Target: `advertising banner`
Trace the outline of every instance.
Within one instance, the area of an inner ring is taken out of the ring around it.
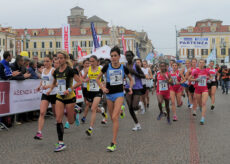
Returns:
[[[188,49],[196,48],[209,49],[210,45],[209,42],[209,38],[205,37],[179,37],[178,40],[178,45],[179,49],[182,48],[190,48]]]
[[[62,49],[66,50],[69,54],[71,52],[70,41],[70,25],[68,24],[64,24],[62,27]]]

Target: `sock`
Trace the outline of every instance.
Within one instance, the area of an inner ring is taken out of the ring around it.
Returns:
[[[38,133],[42,134],[41,130],[40,132],[39,130]]]
[[[57,123],[56,126],[57,124],[57,129],[58,139],[59,141],[63,141],[64,130],[63,125],[62,123]]]

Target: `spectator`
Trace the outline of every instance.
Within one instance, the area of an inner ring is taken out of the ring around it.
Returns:
[[[0,63],[0,79],[6,80],[10,80],[16,76],[17,76],[21,73],[19,71],[15,70],[12,71],[12,70],[9,63],[11,61],[12,57],[12,56],[9,51],[5,51],[3,55],[3,59],[4,58]]]
[[[41,79],[41,75],[44,68],[44,64],[40,62],[38,62],[37,67],[36,74],[38,75],[39,79]]]
[[[228,86],[230,74],[229,68],[228,70],[226,66],[225,68],[222,69],[222,92],[223,90],[222,94],[226,93],[227,95],[228,93]]]
[[[33,59],[29,64],[29,66],[28,70],[31,75],[30,79],[39,79],[39,78],[35,71],[36,71],[37,65],[37,64]]]
[[[16,58],[15,62],[10,65],[10,66],[13,72],[14,71],[18,71],[19,73],[18,75],[12,78],[12,80],[23,80],[27,79],[32,75],[28,73],[27,73],[25,68],[24,65],[24,60],[23,56],[17,55]]]
[[[24,57],[24,66],[27,70],[29,67],[30,59],[26,57]]]

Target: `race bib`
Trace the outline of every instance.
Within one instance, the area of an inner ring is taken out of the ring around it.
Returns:
[[[110,85],[114,86],[115,85],[119,85],[123,84],[122,75],[122,70],[109,70],[110,80]]]
[[[66,91],[66,80],[64,79],[59,79],[58,81],[57,79],[58,85],[58,94],[60,95],[64,95],[64,91]]]
[[[178,84],[177,83],[177,76],[171,76],[173,84],[174,85]]]
[[[212,79],[210,80],[215,81],[217,80],[214,78],[216,78],[215,74],[210,74]]]
[[[42,81],[42,85],[45,86],[49,85],[50,84],[49,79],[49,77],[47,76],[43,76]]]
[[[199,79],[198,86],[206,86],[207,84],[207,80],[206,76],[199,76]]]
[[[86,88],[87,87],[87,83],[85,82],[83,82],[83,88]]]
[[[166,80],[159,80],[159,90],[162,91],[167,91],[168,89],[168,85]]]
[[[96,79],[91,79],[89,82],[89,91],[99,91],[100,88],[99,87],[96,82]]]

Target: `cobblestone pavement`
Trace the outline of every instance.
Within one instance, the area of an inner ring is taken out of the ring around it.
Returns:
[[[142,126],[142,130],[137,132],[132,132],[133,122],[127,110],[125,119],[120,119],[120,125],[118,139],[117,151],[110,153],[106,152],[106,147],[110,144],[112,137],[111,121],[106,125],[100,125],[101,115],[97,114],[97,121],[91,138],[86,136],[85,131],[89,125],[89,116],[86,124],[82,124],[78,127],[73,124],[70,129],[65,130],[64,140],[67,147],[66,151],[55,153],[53,151],[57,140],[55,120],[50,118],[46,120],[43,132],[44,140],[38,141],[33,139],[37,128],[37,122],[31,122],[16,126],[7,131],[0,131],[0,163],[3,164],[53,164],[109,164],[185,164],[189,163],[204,164],[230,164],[230,125],[229,121],[230,117],[230,95],[222,95],[220,90],[218,90],[216,104],[216,109],[210,112],[210,99],[209,101],[205,126],[199,126],[200,115],[199,111],[196,119],[192,117],[190,111],[187,107],[186,99],[184,99],[184,105],[177,110],[179,121],[168,125],[165,118],[160,121],[156,120],[157,114],[159,113],[155,95],[151,96],[150,108],[144,115],[138,114],[138,117]]]

